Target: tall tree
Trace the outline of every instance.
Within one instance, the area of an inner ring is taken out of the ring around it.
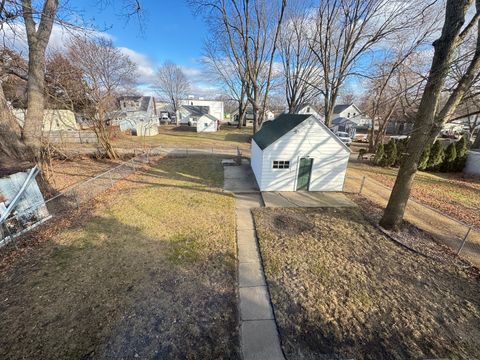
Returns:
[[[416,117],[411,137],[408,144],[405,157],[401,165],[388,203],[384,214],[380,222],[381,226],[388,229],[397,228],[401,223],[422,152],[426,146],[431,145],[439,133],[444,123],[449,120],[469,88],[477,76],[480,70],[480,0],[475,1],[476,10],[474,16],[467,22],[467,14],[474,1],[470,0],[447,0],[446,5],[444,23],[440,37],[433,43],[434,51],[431,67]],[[476,34],[476,44],[472,54],[461,54],[465,57],[469,55],[469,60],[464,72],[454,87],[449,88],[449,95],[440,107],[441,94],[445,89],[445,83],[450,71],[456,50],[460,48],[466,37],[470,36],[472,32]]]
[[[417,18],[421,16],[421,12],[415,2],[411,1],[369,0],[332,0],[330,1],[321,1],[314,15],[314,35],[311,40],[310,46],[317,59],[322,72],[322,84],[321,89],[324,100],[325,123],[330,127],[334,108],[341,90],[347,79],[354,76],[360,76],[366,71],[361,68],[362,63],[368,63],[372,60],[368,58],[373,52],[374,47],[379,45],[397,32],[401,31]]]
[[[108,122],[115,119],[117,106],[117,95],[125,88],[134,83],[136,76],[136,66],[127,55],[123,54],[120,49],[114,47],[111,41],[103,38],[93,40],[85,38],[76,38],[69,48],[68,57],[71,63],[81,70],[86,102],[83,106],[86,119],[92,127],[96,134],[101,148],[110,159],[117,159],[118,155],[111,143]]]
[[[45,75],[45,53],[50,37],[58,8],[58,0],[45,0],[43,7],[39,15],[32,5],[32,0],[22,0],[22,9],[26,32],[29,52],[28,56],[27,107],[27,112],[23,129],[23,136],[25,143],[32,148],[37,159],[40,157],[40,152],[42,133],[44,109]]]
[[[177,126],[179,123],[179,116],[178,112],[180,105],[180,100],[186,97],[190,86],[189,82],[182,70],[179,66],[171,62],[166,62],[157,70],[157,81],[158,91],[161,97],[168,99],[176,116]]]
[[[228,40],[234,60],[234,65],[242,75],[247,90],[246,95],[253,111],[254,121],[254,133],[261,127],[266,111],[267,103],[273,75],[273,69],[280,31],[283,23],[287,0],[270,1],[266,0],[257,0],[253,1],[245,0],[189,0],[193,7],[208,12],[209,23],[214,25],[216,29],[220,26]]]
[[[320,68],[317,60],[309,44],[311,25],[311,19],[309,10],[302,1],[294,8],[290,7],[287,14],[285,25],[281,30],[279,44],[279,53],[283,67],[283,83],[285,91],[285,95],[289,113],[294,113],[299,110],[299,106],[314,101],[321,93],[320,89],[322,82]]]

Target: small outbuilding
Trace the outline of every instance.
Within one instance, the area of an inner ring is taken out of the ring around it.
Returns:
[[[252,137],[251,152],[251,165],[259,187],[261,191],[342,191],[350,152],[349,148],[323,124],[321,120],[312,115],[306,114],[282,114],[272,121],[266,122],[258,132]]]
[[[213,116],[209,114],[205,114],[201,116],[197,119],[196,126],[196,131],[199,132],[213,132],[217,131],[218,127],[218,119],[217,119]]]

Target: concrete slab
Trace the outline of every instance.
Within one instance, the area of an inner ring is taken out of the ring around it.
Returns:
[[[239,245],[238,252],[238,259],[239,263],[256,263],[259,267],[260,263],[258,251],[254,248],[250,250],[244,245]]]
[[[269,301],[269,297],[266,285],[256,287],[247,287],[239,289],[240,305],[240,314],[242,320],[264,320],[273,319],[273,315],[271,307]]]
[[[244,230],[237,230],[237,242],[240,244],[246,244],[247,246],[253,244],[256,250],[255,230],[251,229],[248,229]]]
[[[248,262],[244,263],[239,263],[238,267],[239,271],[239,288],[245,287],[260,286],[264,286],[266,285],[263,273],[260,262],[257,263],[253,262]]]
[[[336,192],[262,192],[262,196],[266,207],[354,207],[357,206],[342,193]]]
[[[241,346],[244,360],[283,360],[284,358],[281,348],[276,327],[274,320],[256,320],[252,321],[243,321],[241,327]]]
[[[236,193],[243,193],[258,192],[259,190],[252,170],[248,163],[244,163],[239,166],[228,166],[224,167],[224,190]]]

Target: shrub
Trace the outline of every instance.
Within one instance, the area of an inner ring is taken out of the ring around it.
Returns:
[[[378,146],[373,160],[374,164],[379,165],[380,165],[382,160],[384,156],[384,147],[383,143],[380,143]]]
[[[431,148],[430,154],[427,165],[427,169],[430,170],[438,170],[441,164],[442,164],[445,157],[445,152],[444,148],[442,144],[439,140],[436,140]]]
[[[462,136],[459,141],[455,143],[457,158],[461,158],[467,155],[467,141],[466,137]]]
[[[418,170],[424,171],[427,167],[429,158],[430,157],[431,147],[430,145],[427,145],[423,151],[418,165]]]
[[[457,157],[456,147],[455,143],[450,143],[447,148],[445,152],[445,155],[444,160],[441,166],[441,170],[445,172],[455,171],[456,166],[455,161]]]
[[[380,163],[381,166],[387,167],[392,166],[396,163],[397,157],[397,147],[395,141],[391,140],[386,145],[384,149],[384,155]]]
[[[397,155],[396,160],[394,165],[398,167],[401,163],[405,154],[406,154],[408,143],[409,138],[407,138],[399,140],[396,144],[397,148]]]

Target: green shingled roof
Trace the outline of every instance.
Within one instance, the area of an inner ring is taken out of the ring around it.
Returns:
[[[306,114],[282,114],[273,120],[265,122],[262,127],[253,137],[253,139],[259,147],[263,150],[284,135],[297,126],[312,115]]]

